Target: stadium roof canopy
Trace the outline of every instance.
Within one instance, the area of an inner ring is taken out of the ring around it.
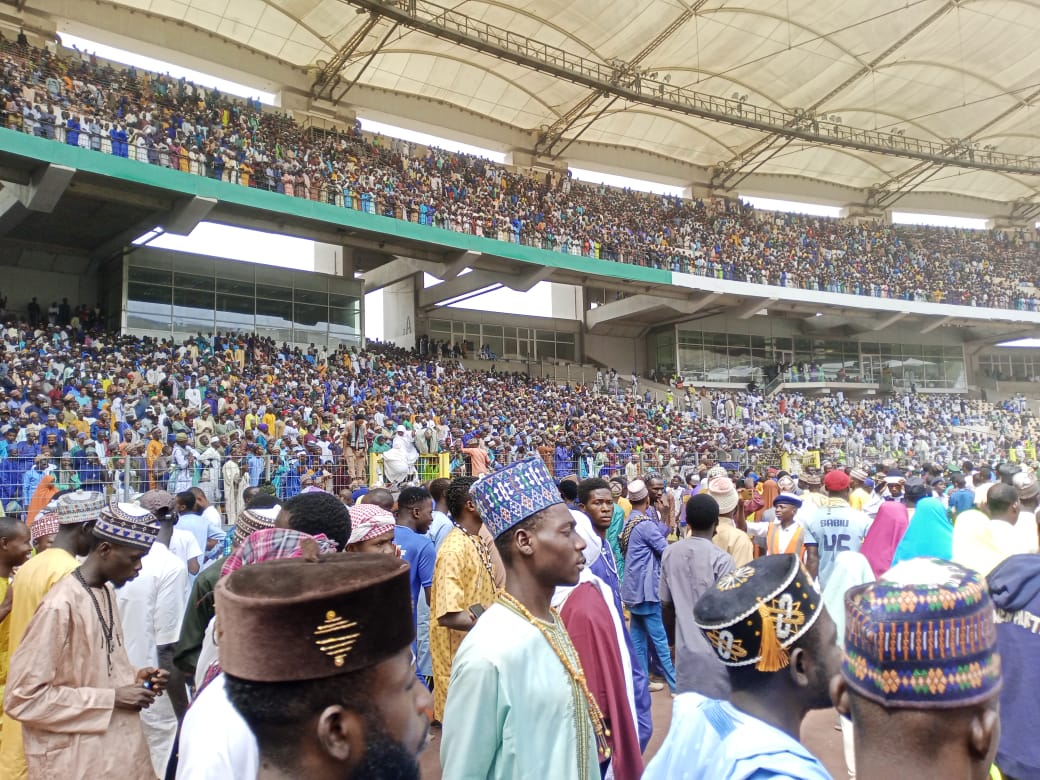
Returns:
[[[117,4],[196,27],[305,71],[315,94],[360,107],[379,107],[378,96],[419,96],[435,103],[445,126],[465,127],[467,117],[488,117],[502,130],[485,145],[518,148],[517,137],[541,158],[593,161],[656,159],[658,174],[671,169],[674,180],[745,190],[783,179],[829,185],[837,201],[854,189],[883,207],[906,191],[964,196],[1018,205],[1018,217],[1032,218],[1031,201],[1040,198],[1040,156],[1034,158],[1040,133],[1040,6],[1027,0],[758,0],[752,4],[721,0],[587,0],[578,3],[541,0],[465,0],[450,4],[456,19],[467,19],[462,35],[479,38],[480,22],[514,36],[503,44],[532,53],[531,43],[544,44],[547,55],[562,50],[600,74],[612,72],[615,91],[535,67],[490,46],[473,46],[430,30],[438,8],[424,0],[113,0]],[[681,88],[721,100],[731,121],[661,105]],[[960,159],[959,166],[899,152],[909,141]],[[879,131],[888,150],[842,142],[858,130]],[[767,115],[793,132],[777,134],[743,118]],[[1015,155],[1015,164],[985,166],[985,161]],[[29,0],[28,5],[53,6],[58,0]]]

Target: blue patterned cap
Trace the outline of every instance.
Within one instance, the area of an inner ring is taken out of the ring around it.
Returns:
[[[151,548],[159,530],[159,524],[156,518],[151,512],[136,504],[113,502],[103,508],[93,528],[94,535],[99,539],[116,544],[147,550]]]
[[[563,502],[558,489],[542,458],[531,458],[516,462],[502,470],[482,477],[471,487],[470,494],[482,520],[494,538],[499,536],[526,519],[546,508]]]
[[[60,525],[79,524],[96,520],[99,514],[105,506],[105,496],[99,492],[79,490],[60,496],[57,501],[57,511]]]
[[[853,692],[889,708],[929,709],[962,707],[987,700],[998,692],[1001,684],[1000,658],[997,652],[994,610],[984,578],[959,564],[934,558],[917,558],[899,563],[874,583],[848,590],[845,599],[846,615],[842,675]]]

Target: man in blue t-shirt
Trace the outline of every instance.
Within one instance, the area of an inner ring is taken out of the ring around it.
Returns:
[[[401,557],[410,564],[410,581],[413,611],[417,636],[422,643],[412,643],[417,662],[417,675],[422,679],[429,675],[423,674],[427,654],[430,593],[432,582],[436,552],[434,544],[426,535],[432,523],[433,501],[429,491],[420,487],[408,487],[398,495],[394,541],[401,551]],[[423,593],[423,609],[419,609],[420,593]],[[421,613],[423,620],[421,625],[418,617]]]
[[[948,501],[950,514],[953,519],[960,513],[974,508],[974,491],[967,488],[964,474],[960,472],[954,472],[952,476],[952,480],[954,487],[953,491],[949,494]]]
[[[824,477],[824,485],[828,495],[828,505],[817,509],[805,519],[804,545],[806,552],[806,566],[810,573],[819,578],[821,588],[826,586],[839,552],[848,551],[858,552],[872,521],[865,513],[853,509],[849,504],[850,476],[842,469],[833,469]]]

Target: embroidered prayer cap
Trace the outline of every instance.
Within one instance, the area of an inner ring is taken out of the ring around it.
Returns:
[[[984,701],[997,693],[1001,683],[1000,659],[996,649],[994,610],[984,579],[977,573],[955,563],[935,558],[915,558],[896,565],[875,582],[849,589],[845,597],[845,629],[842,674],[851,690],[888,708],[956,708]]]
[[[898,469],[890,469],[884,477],[884,482],[887,484],[902,484],[906,482],[904,473]]]
[[[159,529],[159,523],[151,512],[135,504],[113,502],[102,508],[93,529],[94,536],[101,540],[138,549],[149,550],[154,542]]]
[[[632,501],[641,501],[647,498],[648,494],[648,489],[644,481],[640,479],[636,479],[628,484],[628,498]]]
[[[773,506],[775,507],[780,504],[789,504],[797,508],[801,507],[803,502],[800,497],[792,493],[786,493],[786,492],[778,495],[773,501]]]
[[[371,540],[394,530],[397,525],[393,514],[375,504],[359,504],[348,508],[351,519],[351,533],[347,544],[353,544]]]
[[[724,466],[718,465],[713,466],[707,471],[706,476],[709,480],[716,477],[727,477],[728,473]]]
[[[495,539],[499,536],[536,513],[554,505],[563,503],[560,493],[542,458],[530,458],[518,461],[499,471],[481,477],[471,487],[470,494],[481,518]]]
[[[810,630],[824,609],[820,593],[814,581],[795,555],[780,554],[761,557],[720,577],[695,605],[694,612],[695,623],[705,636],[723,664],[735,667],[754,665],[760,672],[775,672],[789,665],[788,648]]]
[[[1013,476],[1013,483],[1018,492],[1020,499],[1028,500],[1037,497],[1040,493],[1040,487],[1035,476],[1027,472],[1021,472]]]
[[[857,480],[862,483],[868,479],[868,474],[865,469],[859,468],[852,468],[849,473],[850,478]]]
[[[322,679],[373,666],[410,646],[415,636],[408,564],[399,558],[382,554],[353,553],[320,556],[317,561],[290,559],[245,566],[219,581],[214,592],[218,617],[216,632],[222,670],[236,677],[257,682],[283,682]]]
[[[34,543],[42,537],[47,535],[56,534],[59,529],[59,517],[57,511],[44,511],[35,518],[30,528],[31,542]]]
[[[724,476],[720,476],[711,479],[708,484],[708,493],[716,500],[719,505],[720,514],[727,515],[733,511],[736,507],[738,502],[738,494],[735,486],[732,480]]]
[[[62,495],[59,499],[57,507],[60,525],[79,524],[96,520],[106,503],[103,493],[81,490]]]
[[[801,483],[809,487],[817,487],[822,485],[822,481],[820,475],[818,474],[808,472],[799,476],[798,479]]]
[[[253,533],[260,530],[273,527],[281,508],[279,504],[269,508],[243,509],[238,515],[235,525],[233,539],[233,545],[240,545]]]

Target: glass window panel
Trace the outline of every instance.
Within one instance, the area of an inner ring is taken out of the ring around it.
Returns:
[[[354,308],[358,306],[359,302],[359,298],[354,296],[331,293],[329,295],[329,305],[338,308]],[[437,320],[437,322],[448,322],[443,320]]]
[[[173,282],[173,275],[171,271],[167,270],[149,268],[134,266],[130,266],[128,270],[128,281],[135,282],[171,286]]]
[[[256,296],[259,298],[265,298],[289,302],[292,300],[292,292],[291,288],[267,284],[256,283]]]
[[[575,340],[575,334],[571,333],[558,333],[556,337],[557,344],[574,344]]]
[[[216,278],[216,291],[236,295],[242,295],[251,297],[254,295],[255,287],[252,280],[239,280],[220,278]]]
[[[181,290],[213,291],[215,281],[212,276],[204,276],[177,272],[174,277],[174,286]]]
[[[328,305],[328,293],[323,291],[315,291],[296,288],[294,291],[294,302],[313,305],[320,305],[324,307]]]
[[[572,361],[575,359],[575,350],[573,344],[558,343],[556,349],[556,357],[560,359]]]
[[[138,301],[161,304],[168,304],[172,303],[172,288],[145,283],[130,282],[128,285],[128,301]]]
[[[319,325],[323,331],[327,329],[328,319],[328,309],[327,305],[314,305],[295,303],[293,309],[294,314],[293,319],[295,324],[305,327],[314,327]]]
[[[329,308],[329,320],[330,324],[346,326],[353,328],[357,327],[359,320],[359,313],[357,309],[337,309]]]
[[[535,330],[535,337],[537,341],[555,342],[556,339],[556,335],[554,331]]]
[[[500,337],[503,336],[503,327],[499,325],[483,325],[483,332],[485,339],[496,336]]]
[[[154,303],[138,300],[129,300],[127,306],[127,327],[138,330],[160,331],[168,334],[171,326],[172,312],[172,306],[167,304]]]
[[[292,316],[292,303],[288,300],[274,300],[256,299],[256,314],[259,326],[263,317],[263,324],[267,326],[280,327],[287,327],[291,324]]]

